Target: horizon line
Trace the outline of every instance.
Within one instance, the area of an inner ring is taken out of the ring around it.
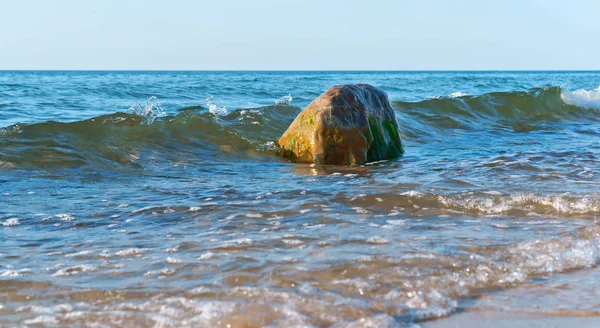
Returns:
[[[376,69],[308,69],[304,70],[300,69],[0,69],[0,72],[358,72],[446,72],[600,72],[600,69],[392,69],[388,70]]]

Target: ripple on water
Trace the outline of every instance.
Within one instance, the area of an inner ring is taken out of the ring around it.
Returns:
[[[61,277],[64,276],[69,276],[76,275],[82,273],[95,272],[99,270],[95,267],[90,266],[86,265],[75,265],[73,266],[61,269],[54,273],[53,276]]]

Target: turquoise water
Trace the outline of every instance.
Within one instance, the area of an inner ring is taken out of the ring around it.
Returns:
[[[1,72],[0,78],[0,325],[64,325],[254,327],[270,326],[359,327],[370,323],[379,327],[408,326],[474,309],[473,301],[506,290],[517,294],[476,311],[523,311],[534,314],[556,313],[595,315],[598,305],[578,296],[594,286],[588,279],[557,288],[555,284],[588,269],[595,271],[600,259],[600,227],[595,219],[600,212],[600,124],[600,72]],[[332,85],[367,82],[386,91],[395,110],[406,152],[402,158],[352,168],[289,163],[277,157],[274,143],[304,106]],[[533,285],[549,294],[560,288],[562,302],[540,302],[534,297],[519,297],[518,291]]]

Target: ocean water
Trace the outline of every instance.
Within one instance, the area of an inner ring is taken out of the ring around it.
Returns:
[[[467,311],[544,316],[597,316],[600,310],[594,277],[600,276],[600,223],[600,72],[48,72],[0,72],[0,326],[281,327],[417,327]],[[386,91],[395,110],[406,152],[402,158],[353,167],[319,166],[286,162],[277,156],[273,141],[278,139],[302,108],[332,85],[367,82]]]

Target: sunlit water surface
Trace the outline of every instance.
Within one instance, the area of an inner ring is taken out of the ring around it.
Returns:
[[[465,311],[498,311],[541,315],[598,316],[600,308],[592,277],[597,277],[600,258],[600,189],[598,185],[600,174],[600,72],[0,72],[0,326],[22,325],[208,327],[408,327]],[[355,167],[336,167],[289,163],[277,157],[274,143],[304,106],[332,85],[361,82],[385,89],[396,112],[406,152],[402,158]]]

